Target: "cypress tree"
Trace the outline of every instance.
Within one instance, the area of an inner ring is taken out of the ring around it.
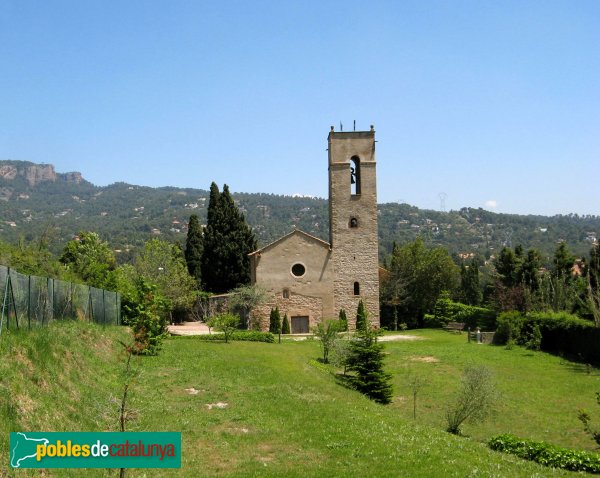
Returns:
[[[280,333],[281,327],[281,320],[279,311],[277,307],[273,309],[271,309],[270,317],[269,332],[276,334]]]
[[[473,259],[469,266],[461,265],[461,281],[462,297],[465,303],[471,305],[479,305],[482,299],[482,294],[479,282],[479,270],[476,263]]]
[[[202,257],[202,278],[205,290],[210,292],[221,293],[249,283],[250,279],[250,261],[248,254],[256,249],[257,243],[253,233],[235,204],[229,192],[229,187],[225,184],[220,194],[217,185],[213,182],[210,189],[210,196],[207,214],[207,225],[204,235],[204,247]]]
[[[287,312],[284,316],[282,323],[281,332],[283,334],[290,334],[290,327],[287,315]]]
[[[201,265],[203,246],[202,230],[197,215],[192,214],[189,221],[185,252],[185,258],[189,274],[196,280],[199,287],[201,279]]]
[[[343,331],[347,331],[348,329],[348,323],[346,313],[344,309],[340,309],[339,316],[340,326],[340,330]]]
[[[356,331],[363,330],[367,330],[368,321],[367,320],[367,312],[363,302],[361,298],[358,305],[356,320]]]

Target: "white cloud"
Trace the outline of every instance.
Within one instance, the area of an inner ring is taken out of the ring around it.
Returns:
[[[496,200],[488,200],[485,202],[485,206],[488,208],[492,209],[496,209],[498,204]]]

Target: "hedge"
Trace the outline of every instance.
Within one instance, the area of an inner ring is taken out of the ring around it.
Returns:
[[[546,466],[574,471],[582,471],[596,474],[600,474],[600,455],[591,452],[574,450],[564,448],[549,444],[544,442],[522,439],[510,434],[506,434],[493,437],[489,440],[488,445],[492,450],[513,454],[522,458],[533,461]]]
[[[592,322],[567,313],[541,312],[533,312],[523,315],[517,312],[506,312],[497,317],[498,330],[495,337],[495,342],[501,344],[506,343],[510,333],[517,344],[524,344],[531,335],[537,325],[542,336],[540,348],[545,351],[556,354],[565,355],[577,360],[600,365],[600,330]]]
[[[275,343],[275,337],[271,332],[249,331],[234,331],[229,340],[238,341],[248,341],[270,343]],[[224,334],[220,333],[213,334],[205,334],[190,336],[177,336],[177,338],[188,338],[205,341],[224,341]]]
[[[433,315],[425,313],[424,322],[425,327],[436,328],[444,327],[450,322],[459,322],[464,323],[473,330],[478,327],[484,330],[494,330],[496,326],[496,312],[490,309],[468,305],[453,301],[445,296],[436,301]]]

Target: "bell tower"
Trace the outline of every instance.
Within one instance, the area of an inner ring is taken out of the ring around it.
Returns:
[[[343,308],[346,312],[350,328],[355,327],[355,316],[359,300],[363,300],[371,323],[379,327],[379,276],[376,179],[375,140],[375,131],[372,125],[370,131],[335,132],[332,126],[328,138],[330,239],[334,274],[334,309],[336,314]]]

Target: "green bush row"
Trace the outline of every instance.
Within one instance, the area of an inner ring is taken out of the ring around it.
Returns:
[[[539,330],[541,334],[540,348],[545,351],[557,354],[567,355],[572,358],[590,363],[600,363],[600,330],[592,322],[564,312],[531,312],[524,315],[514,311],[500,314],[497,319],[497,331],[493,340],[499,344],[505,344],[511,341],[520,345],[527,345]]]
[[[509,434],[506,434],[493,437],[489,440],[488,445],[492,450],[500,451],[516,455],[522,458],[536,462],[546,466],[574,471],[582,471],[596,474],[600,474],[600,455],[585,451],[572,450],[552,445],[544,442],[522,439]]]
[[[478,327],[484,330],[494,330],[496,326],[496,312],[490,309],[468,305],[453,301],[447,297],[441,297],[436,302],[434,310],[434,314],[426,314],[424,320],[425,327],[434,328],[438,328],[446,326],[450,322],[457,322],[464,323],[473,330]]]
[[[250,331],[234,331],[230,339],[230,340],[239,341],[246,341],[270,343],[275,343],[275,337],[272,333],[248,330]],[[225,341],[224,334],[220,333],[213,334],[206,334],[191,336],[181,336],[181,338],[191,338],[204,341]]]

